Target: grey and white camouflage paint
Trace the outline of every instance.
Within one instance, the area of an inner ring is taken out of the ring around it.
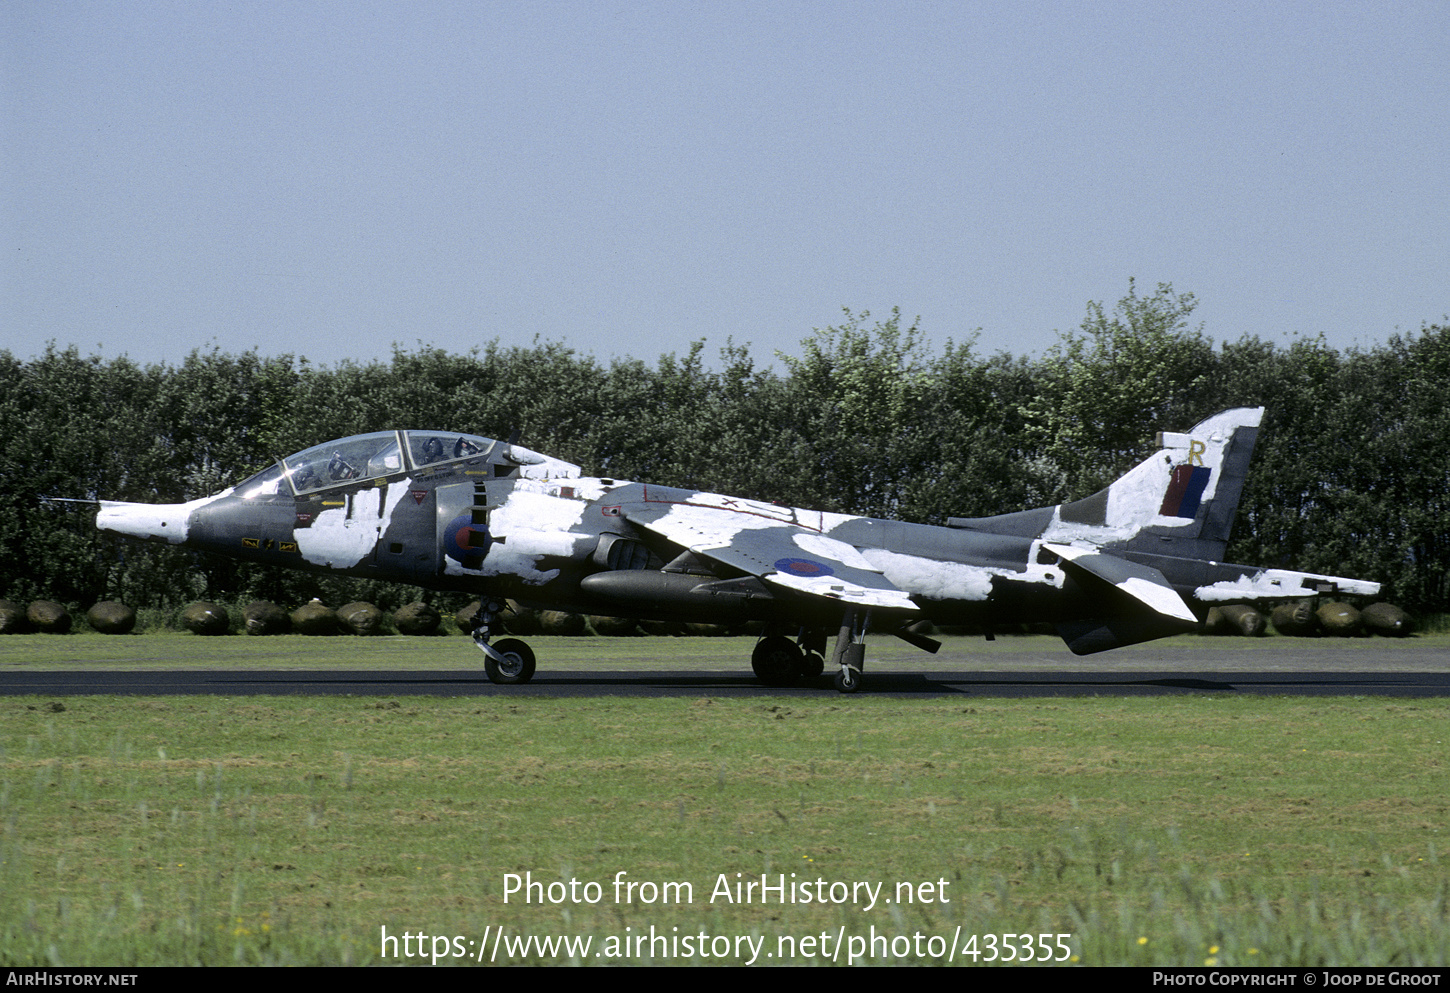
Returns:
[[[476,635],[492,679],[521,682],[533,674],[533,654],[519,641],[503,652],[491,644],[492,622],[506,597],[532,606],[643,618],[765,622],[767,631],[752,662],[766,683],[788,682],[820,670],[829,634],[838,633],[831,659],[843,691],[858,687],[867,630],[888,631],[933,651],[936,643],[906,631],[918,619],[992,627],[1032,620],[1053,621],[1072,651],[1087,654],[1195,628],[1214,604],[1275,602],[1323,594],[1373,596],[1375,582],[1221,562],[1264,409],[1242,408],[1218,413],[1185,432],[1161,434],[1158,451],[1099,493],[1079,501],[987,518],[951,519],[947,528],[821,512],[704,492],[581,475],[579,467],[506,442],[436,431],[380,432],[327,443],[286,459],[222,494],[170,506],[104,502],[96,523],[102,531],[298,568],[331,571],[476,594],[486,603]]]

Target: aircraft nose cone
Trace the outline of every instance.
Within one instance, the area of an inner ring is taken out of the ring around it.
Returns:
[[[97,516],[96,525],[102,532],[149,541],[179,544],[185,542],[190,508],[184,504],[156,505],[110,502],[102,502],[102,507]]]

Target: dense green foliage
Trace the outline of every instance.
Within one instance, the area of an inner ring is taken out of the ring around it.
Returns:
[[[1431,326],[1366,350],[1337,351],[1320,339],[1299,339],[1286,348],[1251,337],[1217,346],[1190,320],[1195,298],[1161,284],[1150,297],[1131,290],[1113,311],[1091,304],[1083,324],[1040,359],[976,355],[971,341],[928,355],[918,327],[847,311],[841,324],[815,331],[777,371],[759,366],[747,347],[730,343],[710,368],[699,342],[685,355],[602,364],[555,342],[507,348],[491,343],[464,354],[396,349],[391,361],[318,368],[303,358],[195,351],[178,366],[103,360],[53,348],[30,362],[0,352],[0,596],[19,601],[45,597],[83,607],[107,598],[155,608],[200,597],[349,600],[360,597],[393,607],[417,592],[264,568],[175,549],[131,546],[96,535],[85,507],[50,503],[48,496],[180,502],[216,491],[284,455],[332,438],[373,430],[439,427],[503,438],[519,430],[524,444],[603,475],[689,486],[801,506],[938,523],[950,516],[988,515],[1087,495],[1145,456],[1157,430],[1182,430],[1222,408],[1261,404],[1269,408],[1230,550],[1231,560],[1380,580],[1388,597],[1415,611],[1443,611],[1450,592],[1450,464],[1439,449],[1450,436],[1450,326]]]

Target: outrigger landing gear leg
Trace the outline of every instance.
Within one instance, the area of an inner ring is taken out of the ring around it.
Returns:
[[[870,613],[851,608],[844,615],[832,657],[832,664],[840,667],[835,679],[836,688],[843,693],[853,693],[859,689],[864,668],[864,637],[869,625]]]
[[[535,671],[535,655],[526,643],[513,638],[503,639],[491,646],[492,626],[506,605],[498,600],[481,599],[478,613],[474,617],[475,627],[472,634],[475,645],[486,654],[485,671],[490,681],[496,684],[514,684],[529,682]]]

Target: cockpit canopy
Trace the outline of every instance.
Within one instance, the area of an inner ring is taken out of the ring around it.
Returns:
[[[536,478],[563,478],[579,476],[579,467],[515,445],[481,436],[433,431],[387,431],[353,436],[319,445],[280,460],[275,465],[240,484],[235,490],[241,497],[253,499],[288,493],[299,495],[377,478],[442,470],[458,465],[493,465],[493,476],[519,475]]]

